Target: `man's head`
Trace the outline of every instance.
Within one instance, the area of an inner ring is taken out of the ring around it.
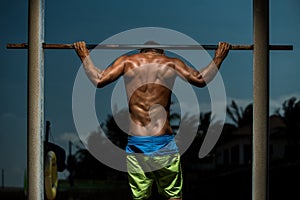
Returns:
[[[142,48],[144,49],[140,49],[140,53],[153,52],[161,54],[165,53],[164,52],[164,50],[163,49],[153,48]],[[153,45],[158,45],[160,44],[154,41],[146,41],[148,42],[144,43],[144,45],[150,45],[148,46]]]

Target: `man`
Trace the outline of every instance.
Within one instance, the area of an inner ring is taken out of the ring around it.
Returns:
[[[182,175],[180,163],[180,158],[169,121],[172,87],[177,76],[198,87],[203,87],[213,79],[217,73],[223,61],[229,52],[230,44],[224,42],[220,42],[213,59],[206,67],[198,71],[188,66],[181,59],[167,57],[162,49],[157,49],[149,48],[141,49],[139,53],[132,55],[125,55],[118,58],[114,61],[112,65],[103,70],[96,68],[91,59],[84,41],[74,43],[75,50],[82,62],[86,73],[91,82],[97,87],[100,88],[116,80],[123,75],[128,99],[130,118],[128,143],[126,149],[128,154],[127,158],[128,176],[133,198],[137,200],[146,199],[150,198],[153,181],[155,181],[158,188],[159,193],[163,195],[170,200],[175,199],[182,199]],[[141,157],[134,155],[138,153],[145,155]]]

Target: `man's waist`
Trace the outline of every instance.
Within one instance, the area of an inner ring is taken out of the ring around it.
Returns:
[[[164,134],[162,135],[129,135],[128,138],[128,143],[138,143],[143,142],[141,143],[147,142],[160,143],[167,143],[174,139],[174,135],[172,134]]]
[[[160,154],[166,154],[177,153],[178,149],[174,138],[174,135],[166,134],[165,135],[155,136],[129,136],[128,139],[128,143],[126,148],[126,152],[129,153],[140,153],[152,155],[153,154],[157,155]]]

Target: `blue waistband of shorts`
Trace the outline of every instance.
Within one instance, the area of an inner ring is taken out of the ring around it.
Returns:
[[[171,154],[178,153],[178,148],[175,141],[174,136],[175,135],[163,135],[159,136],[129,136],[128,139],[128,143],[126,147],[126,152],[129,153],[142,153],[146,155],[166,155]]]

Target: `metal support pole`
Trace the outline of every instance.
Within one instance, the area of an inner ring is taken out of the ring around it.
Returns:
[[[43,25],[44,15],[44,0],[29,0],[29,16],[28,41],[29,45],[28,50],[28,91],[27,130],[27,159],[28,181],[28,200],[37,200],[44,199],[44,191],[43,160],[44,162],[43,153],[43,138],[44,132],[43,128],[44,120],[44,107],[43,102],[44,94],[43,89],[44,78],[43,49],[42,45],[44,41],[44,29]]]
[[[253,65],[254,63],[253,85],[254,83],[253,92],[254,99],[253,110],[254,114],[253,125],[253,146],[252,185],[252,200],[268,200],[268,149],[269,115],[269,44],[269,0],[253,0],[254,34],[254,58]]]
[[[69,143],[69,156],[73,155],[72,154],[72,146],[73,144],[70,140]]]
[[[4,185],[4,169],[2,169],[2,174],[1,178],[2,182],[2,188],[6,187]]]

